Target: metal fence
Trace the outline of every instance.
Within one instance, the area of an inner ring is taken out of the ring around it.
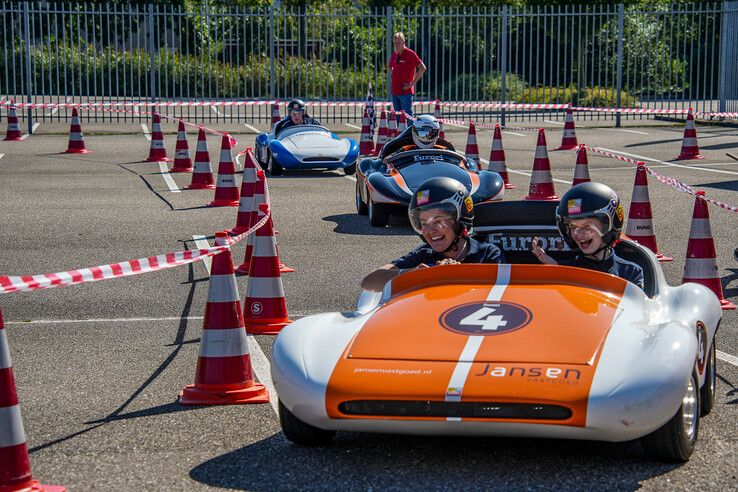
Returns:
[[[676,109],[694,108],[699,111],[738,111],[738,2],[679,4],[668,7],[583,6],[420,9],[416,10],[333,8],[332,4],[302,8],[203,7],[195,11],[160,5],[136,6],[126,5],[14,2],[0,2],[0,97],[31,102],[184,101],[292,99],[362,101],[371,82],[376,99],[389,98],[386,65],[392,50],[392,33],[402,30],[429,69],[417,85],[416,99],[473,102],[572,103],[582,106],[629,107]],[[193,119],[220,121],[269,120],[271,110],[265,106],[220,108],[180,108],[177,115]],[[360,120],[360,108],[316,108],[317,117],[329,120]],[[498,119],[500,112],[459,110],[450,115],[485,120]],[[93,112],[82,118],[128,120],[142,117],[121,112]],[[28,115],[43,120],[67,118],[67,112],[38,111]],[[552,118],[552,114],[506,112],[509,119]],[[610,113],[590,113],[589,118],[610,119],[620,118]]]

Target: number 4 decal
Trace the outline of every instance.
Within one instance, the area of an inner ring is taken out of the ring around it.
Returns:
[[[484,306],[463,319],[459,323],[466,326],[479,326],[482,330],[489,331],[495,331],[499,328],[506,326],[507,322],[499,315],[492,315],[495,311],[495,307]]]

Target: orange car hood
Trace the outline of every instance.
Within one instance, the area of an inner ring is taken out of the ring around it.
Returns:
[[[451,267],[435,267],[399,277],[393,282],[393,298],[373,314],[349,346],[346,355],[348,359],[358,359],[457,362],[470,336],[483,335],[483,340],[472,362],[563,364],[594,364],[614,319],[625,288],[625,282],[619,278],[575,268],[516,265],[512,266],[509,281],[497,301],[486,301],[496,279],[496,265],[455,265]],[[462,281],[448,282],[448,276],[457,271]]]

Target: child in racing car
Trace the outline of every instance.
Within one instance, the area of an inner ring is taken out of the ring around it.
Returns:
[[[287,106],[287,115],[274,126],[274,136],[278,135],[283,130],[290,127],[300,125],[321,125],[320,121],[308,115],[306,111],[306,103],[298,98],[289,102]]]
[[[446,177],[436,177],[425,181],[414,194],[409,205],[408,214],[412,226],[425,242],[405,255],[368,274],[362,281],[362,288],[371,291],[381,291],[386,283],[397,275],[409,270],[437,265],[463,263],[504,263],[505,259],[501,250],[493,244],[478,241],[470,237],[474,213],[472,198],[464,185],[456,180]]]
[[[563,195],[556,211],[557,226],[562,237],[570,247],[581,252],[573,260],[560,262],[560,264],[591,269],[613,274],[644,288],[643,269],[638,265],[618,257],[614,252],[612,245],[619,238],[623,225],[624,213],[617,194],[609,187],[601,183],[587,182],[574,186]],[[532,252],[543,264],[559,264],[541,248],[539,241],[535,238],[532,244]]]

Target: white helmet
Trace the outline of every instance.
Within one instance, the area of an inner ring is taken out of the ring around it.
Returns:
[[[421,115],[414,120],[412,128],[412,137],[416,146],[424,149],[433,148],[440,135],[440,125],[434,116],[428,115]]]

